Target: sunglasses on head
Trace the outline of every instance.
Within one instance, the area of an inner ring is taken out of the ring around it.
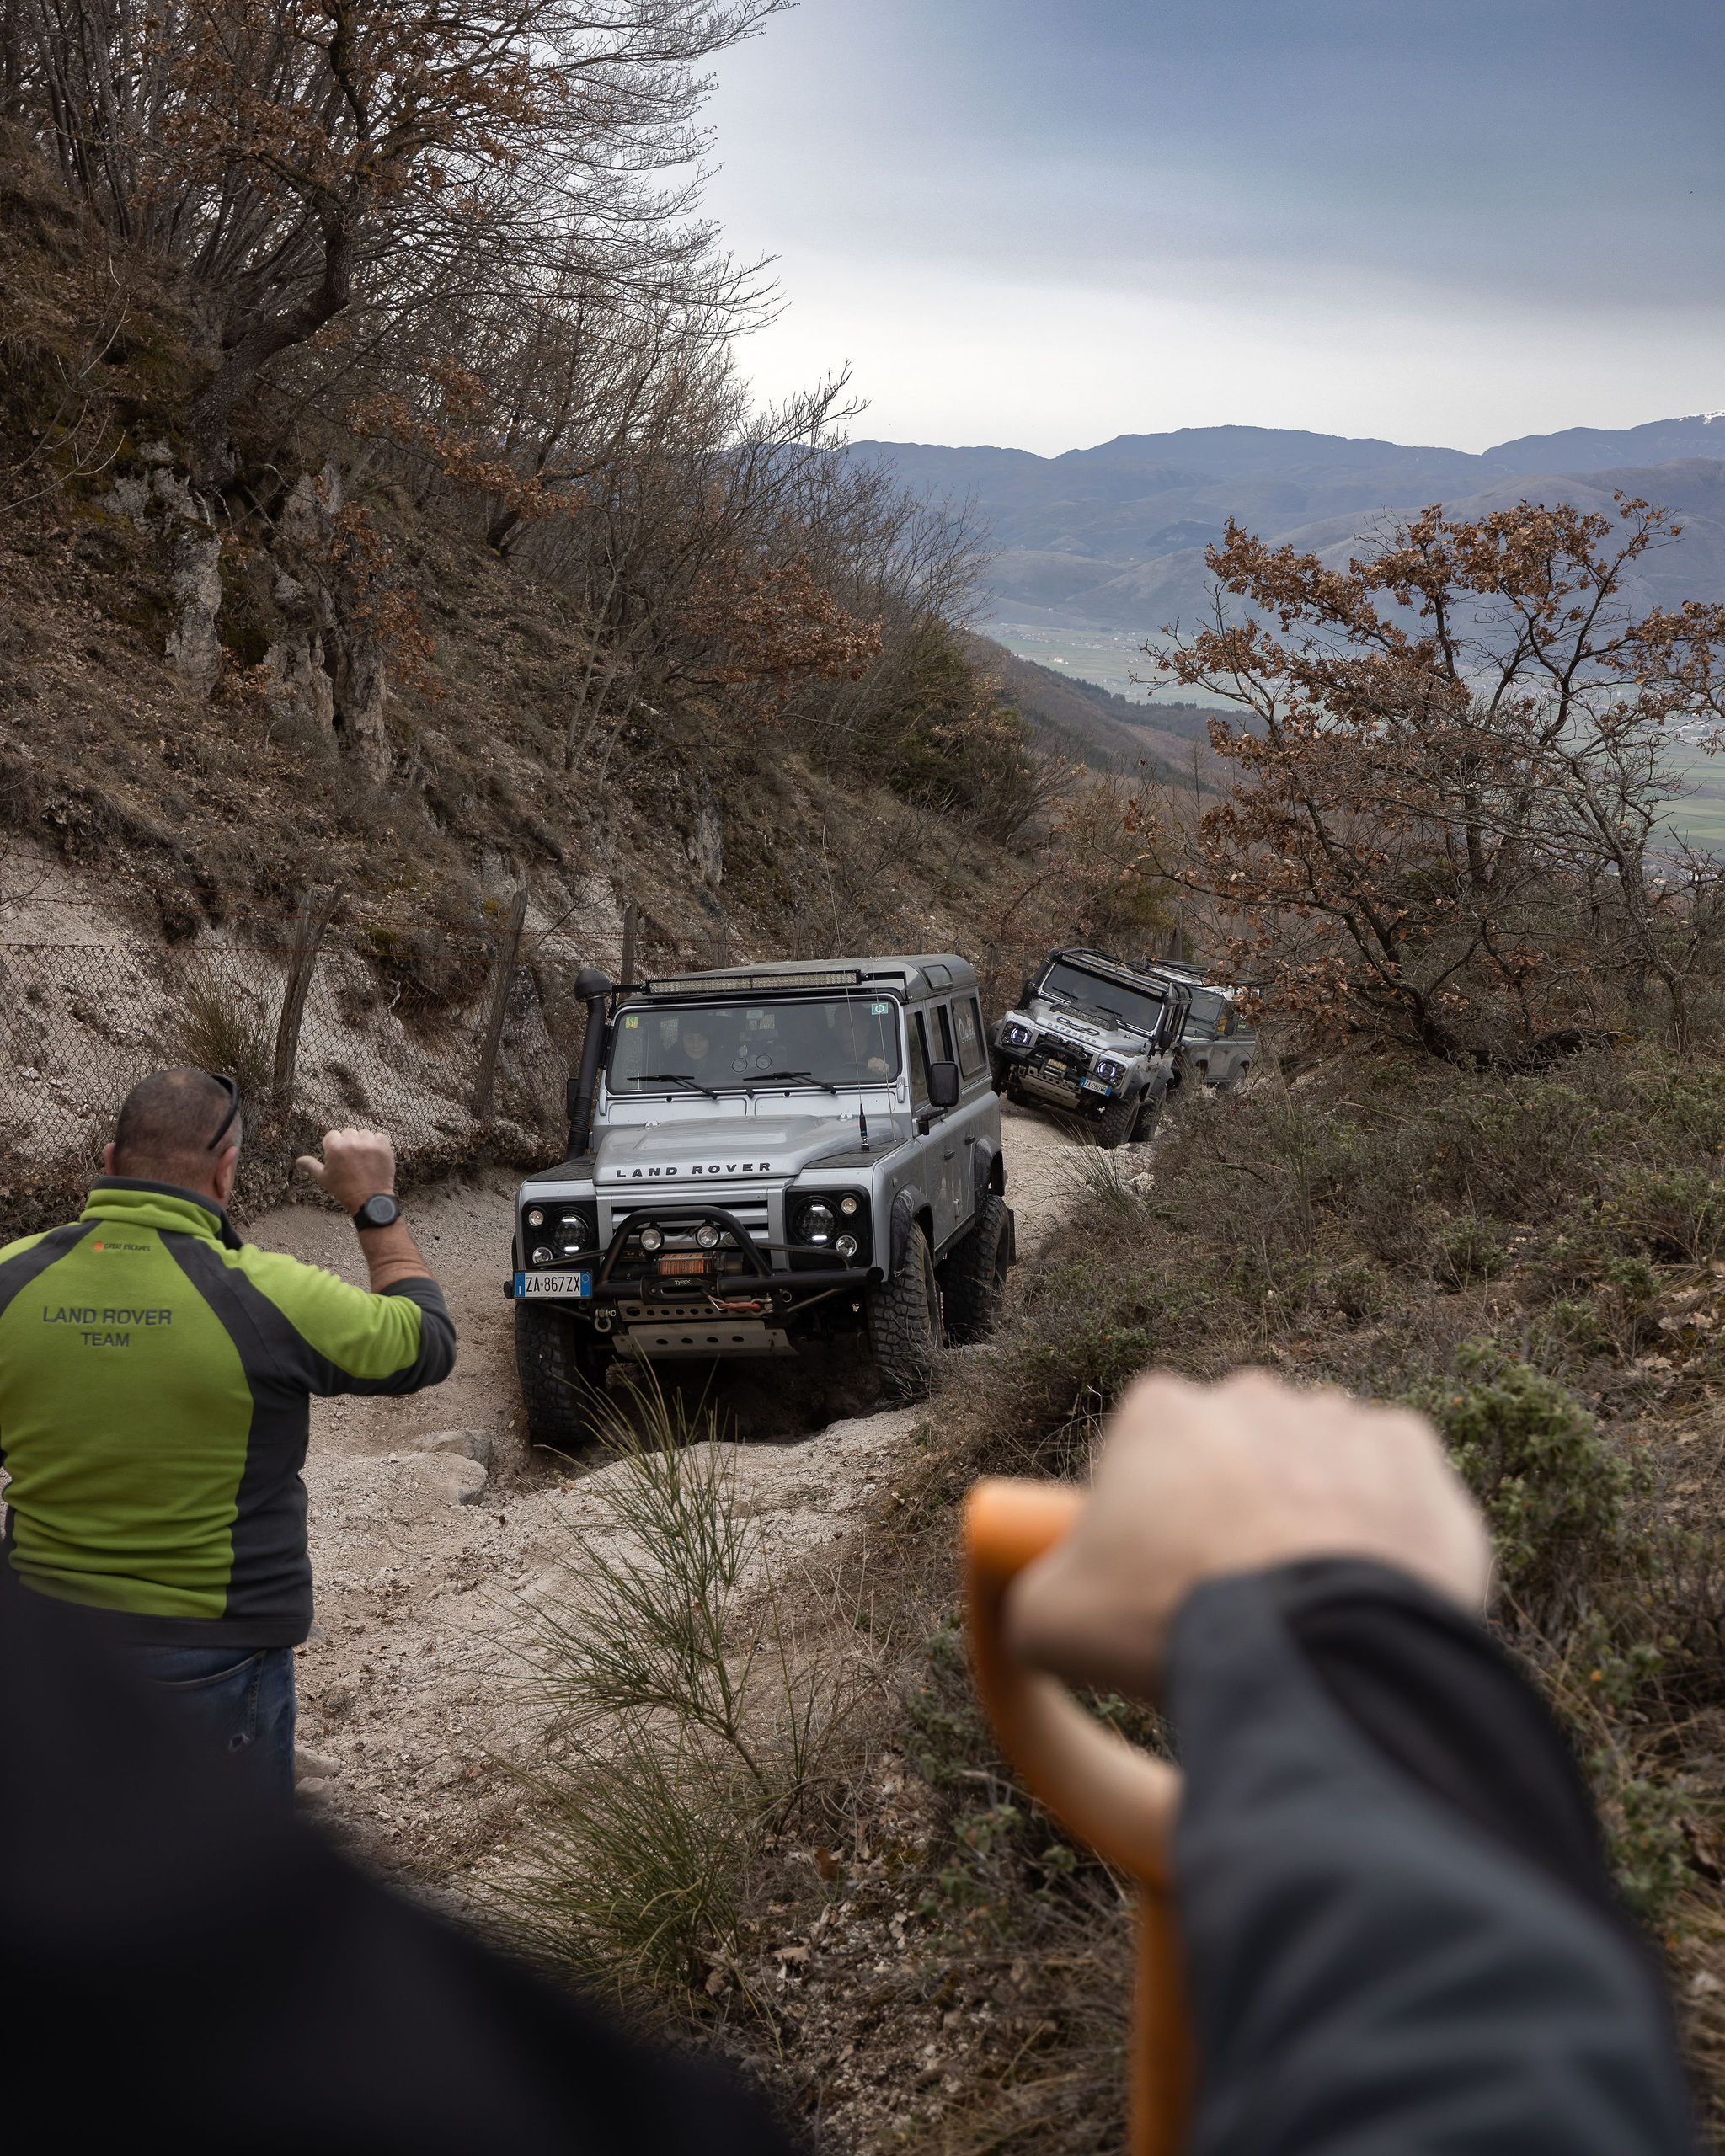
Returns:
[[[228,1105],[227,1113],[206,1150],[215,1150],[219,1147],[235,1122],[240,1112],[240,1096],[237,1081],[231,1076],[222,1074],[204,1074],[211,1077],[213,1082],[224,1089],[228,1097]]]

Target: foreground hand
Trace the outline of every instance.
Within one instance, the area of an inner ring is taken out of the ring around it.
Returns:
[[[1491,1553],[1482,1519],[1424,1418],[1407,1411],[1366,1406],[1333,1390],[1300,1390],[1255,1370],[1210,1387],[1156,1375],[1135,1385],[1112,1418],[1088,1502],[1060,1546],[1019,1575],[1005,1604],[1008,1643],[1022,1660],[1071,1680],[1151,1696],[1160,1679],[1168,1629],[1188,1595],[1203,1580],[1318,1556],[1365,1556],[1401,1569],[1471,1609],[1482,1606],[1488,1582]]]
[[[323,1187],[350,1215],[371,1195],[394,1192],[395,1161],[392,1142],[386,1134],[350,1128],[326,1132],[323,1140],[323,1160],[309,1155],[300,1156],[295,1164]]]

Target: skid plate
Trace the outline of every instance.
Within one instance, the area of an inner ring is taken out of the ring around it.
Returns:
[[[617,1341],[618,1353],[647,1360],[730,1356],[767,1357],[793,1355],[797,1352],[784,1331],[757,1319],[729,1319],[709,1315],[701,1317],[631,1324]]]

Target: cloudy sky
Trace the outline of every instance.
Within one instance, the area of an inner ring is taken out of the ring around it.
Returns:
[[[1131,432],[1241,421],[1479,450],[1501,439],[1575,424],[1618,426],[1725,405],[1725,13],[1720,0],[806,0],[720,64],[713,112],[721,166],[708,200],[735,249],[774,253],[788,307],[743,356],[769,396],[848,360],[871,408],[856,431],[873,438],[1009,445],[1049,453]]]

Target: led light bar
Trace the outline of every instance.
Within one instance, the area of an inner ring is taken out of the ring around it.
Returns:
[[[656,979],[647,985],[652,995],[711,995],[720,990],[740,990],[752,992],[856,987],[860,985],[861,976],[856,969],[836,969],[829,971],[791,974],[774,973],[727,973],[721,974]]]

